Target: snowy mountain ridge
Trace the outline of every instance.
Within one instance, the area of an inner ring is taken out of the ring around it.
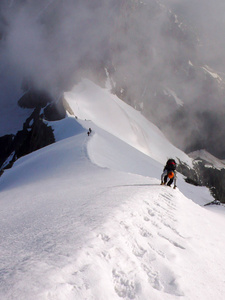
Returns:
[[[87,120],[92,120],[97,125],[101,127],[108,132],[121,139],[133,147],[163,164],[170,157],[178,157],[183,161],[192,167],[192,161],[185,153],[174,146],[169,142],[158,128],[154,124],[150,122],[137,111],[125,103],[116,96],[111,94],[109,90],[103,90],[89,80],[83,80],[80,84],[74,87],[71,91],[64,94],[64,96],[78,119]],[[100,112],[99,107],[106,112],[104,115],[101,110]],[[117,119],[122,120],[117,123]],[[151,144],[148,142],[152,140]]]
[[[225,292],[223,276],[225,269],[225,264],[223,259],[225,236],[223,229],[225,220],[223,206],[201,206],[213,199],[206,188],[193,186],[186,183],[181,175],[178,176],[178,190],[160,185],[160,178],[165,158],[173,154],[185,158],[186,154],[182,153],[168,142],[157,128],[143,118],[140,113],[117,99],[106,90],[95,85],[89,81],[85,80],[65,95],[77,118],[73,114],[60,121],[51,122],[57,142],[32,153],[17,160],[11,169],[5,171],[0,180],[0,254],[0,298],[6,300],[15,299],[46,300],[90,300],[117,300],[121,299],[154,300],[191,299],[222,300]],[[93,129],[89,137],[87,133],[89,128]]]

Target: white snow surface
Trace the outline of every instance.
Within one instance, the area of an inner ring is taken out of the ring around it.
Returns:
[[[90,120],[98,126],[122,140],[133,147],[162,163],[171,156],[180,158],[188,164],[192,166],[192,160],[183,152],[172,145],[155,125],[142,116],[140,112],[135,110],[122,101],[117,96],[113,95],[106,89],[101,89],[91,82],[87,80],[83,80],[80,84],[76,86],[69,92],[65,93],[65,98],[69,103],[74,113],[79,119]]]
[[[104,89],[100,88],[89,81],[85,80],[65,95],[78,119],[70,115],[64,120],[53,123],[57,142],[17,160],[13,167],[5,172],[0,179],[0,259],[0,299],[7,300],[47,300],[106,300],[127,299],[150,300],[185,299],[223,300],[225,292],[225,263],[224,256],[225,234],[224,229],[225,222],[223,206],[203,206],[203,204],[213,200],[206,188],[190,186],[178,175],[178,189],[159,185],[163,165],[167,157],[174,156],[190,161],[188,157],[169,143],[160,131],[137,112]],[[87,135],[88,128],[92,128],[92,134]]]

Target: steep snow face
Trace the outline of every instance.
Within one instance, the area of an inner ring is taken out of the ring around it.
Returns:
[[[178,158],[190,165],[192,165],[192,160],[185,154],[169,142],[158,128],[142,116],[140,112],[137,111],[122,101],[116,96],[111,94],[107,89],[103,89],[88,80],[83,80],[80,84],[74,87],[71,91],[64,94],[65,98],[69,103],[75,114],[79,119],[93,121],[96,125],[124,141],[133,147],[146,154],[159,162],[164,164],[166,160],[170,157]]]

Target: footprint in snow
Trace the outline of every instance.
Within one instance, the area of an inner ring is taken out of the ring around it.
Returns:
[[[111,238],[107,235],[103,233],[99,233],[101,234],[98,234],[98,238],[99,236],[104,242],[108,242],[110,239]]]
[[[158,234],[159,236],[163,238],[176,247],[181,248],[179,249],[185,250],[185,247],[184,247],[178,243],[169,238],[168,238],[165,236],[159,233]]]
[[[151,284],[153,288],[166,293],[173,295],[179,296],[183,296],[184,295],[180,287],[176,277],[168,268],[163,268],[163,270],[161,274],[157,271],[150,265],[150,266],[143,264],[142,267],[149,279],[149,283]]]
[[[143,217],[144,221],[149,222],[151,220],[146,216]]]
[[[136,292],[138,289],[138,284],[135,284],[134,280],[131,278],[129,278],[127,274],[121,270],[112,269],[114,270],[112,272],[114,284],[114,288],[118,296],[122,298],[129,299],[135,299]]]
[[[155,215],[154,211],[153,211],[150,209],[148,209],[148,214],[152,217],[156,216]]]
[[[135,256],[139,257],[143,257],[146,252],[146,250],[139,245],[138,245],[136,241],[133,248],[133,251],[132,251]]]
[[[172,226],[170,226],[172,225],[167,222],[163,220],[162,223],[164,226],[171,230],[177,235],[182,238],[185,238]]]
[[[142,227],[140,227],[139,230],[140,235],[147,238],[148,237],[153,237],[153,236],[149,231]]]
[[[150,283],[153,288],[159,290],[160,292],[163,288],[162,284],[160,282],[158,272],[154,270],[152,266],[147,266],[144,264],[143,263],[142,267],[146,274],[147,274],[149,283]]]

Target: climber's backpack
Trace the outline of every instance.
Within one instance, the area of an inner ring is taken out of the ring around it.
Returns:
[[[166,164],[166,169],[169,170],[173,170],[173,172],[176,168],[176,163],[174,159],[169,159]]]

